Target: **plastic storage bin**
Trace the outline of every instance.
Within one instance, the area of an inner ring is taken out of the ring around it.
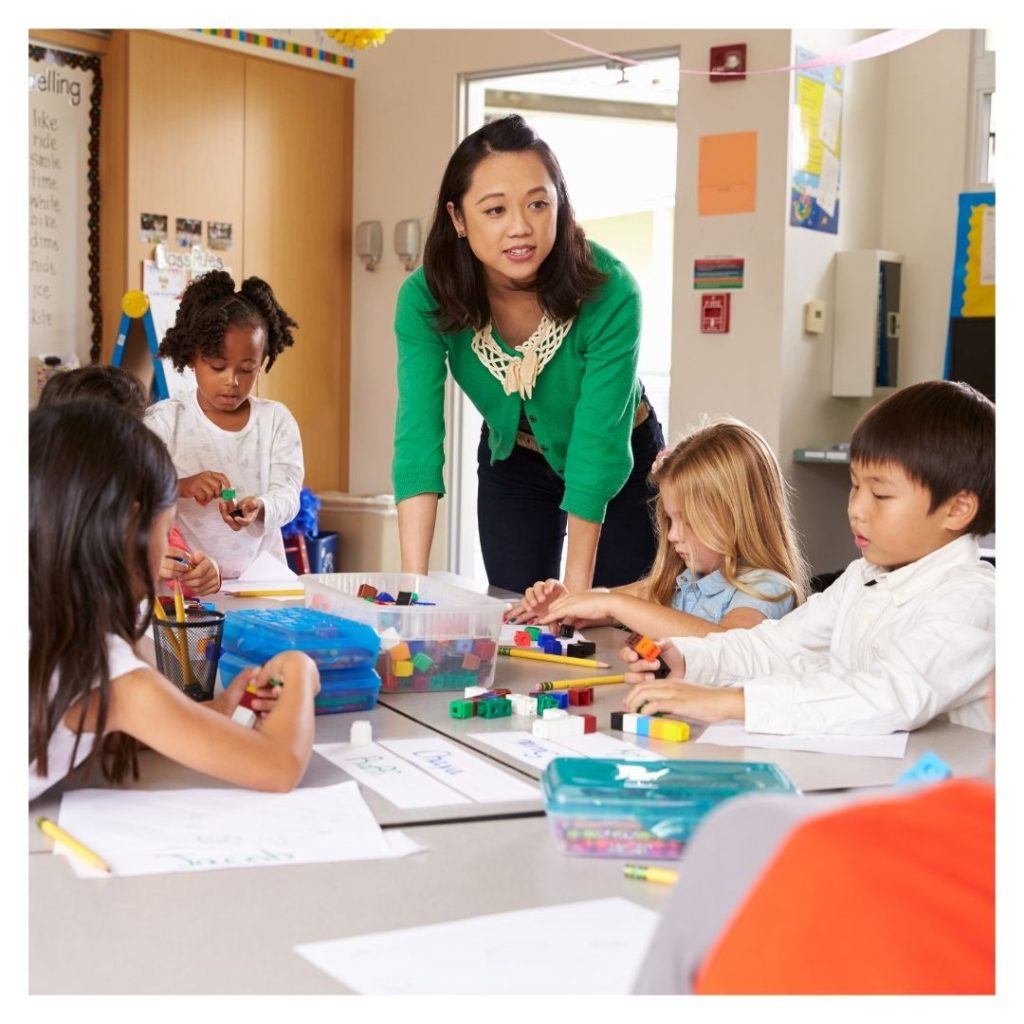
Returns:
[[[315,699],[314,710],[317,715],[341,712],[362,711],[373,707],[376,703],[380,687],[380,677],[371,666],[353,669],[320,671],[320,690]],[[244,669],[262,664],[258,659],[246,660],[242,657],[222,651],[219,664],[222,685],[227,686],[236,675]]]
[[[380,686],[380,678],[374,668],[380,648],[380,641],[375,631],[366,624],[309,608],[290,608],[246,610],[227,613],[224,624],[221,658],[221,679],[224,686],[243,668],[262,664],[275,654],[291,649],[301,650],[311,657],[320,671],[321,689],[315,701],[316,713],[363,710],[375,705]]]
[[[382,640],[377,666],[384,691],[438,691],[461,690],[470,685],[490,686],[494,677],[497,648],[505,602],[420,575],[395,573],[340,573],[303,576],[306,606],[370,625]],[[363,583],[396,597],[401,592],[415,593],[425,604],[403,605],[378,605],[356,595]]]
[[[589,856],[658,859],[678,858],[696,826],[715,806],[732,797],[749,793],[799,793],[795,786],[776,765],[768,763],[676,760],[635,762],[609,759],[556,758],[544,769],[542,784],[547,814],[554,840],[563,853]]]

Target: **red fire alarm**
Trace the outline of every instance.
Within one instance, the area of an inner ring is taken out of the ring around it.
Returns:
[[[745,80],[747,49],[746,44],[736,44],[710,48],[710,61],[709,66],[711,82],[738,81]]]
[[[701,333],[708,334],[719,334],[728,333],[730,317],[730,303],[731,295],[727,293],[708,293],[701,296]]]

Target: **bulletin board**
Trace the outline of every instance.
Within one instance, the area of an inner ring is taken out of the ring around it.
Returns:
[[[99,360],[102,340],[99,269],[100,254],[99,235],[100,200],[99,181],[100,106],[102,82],[100,58],[29,44],[29,292],[30,362],[45,354],[73,355],[82,363]]]

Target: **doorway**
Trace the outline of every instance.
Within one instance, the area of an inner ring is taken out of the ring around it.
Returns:
[[[575,215],[588,237],[605,246],[628,266],[642,290],[643,320],[638,371],[667,436],[671,361],[671,325],[679,67],[678,52],[629,55],[641,65],[594,61],[460,77],[460,140],[487,122],[514,112],[522,115],[554,151],[563,170]],[[451,482],[448,543],[450,571],[485,582],[476,518],[476,453],[482,421],[477,411],[458,388],[452,390]]]

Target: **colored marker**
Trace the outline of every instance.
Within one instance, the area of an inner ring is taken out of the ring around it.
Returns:
[[[169,555],[168,557],[172,560],[188,568],[192,568],[192,564],[189,558],[183,556],[179,556]]]
[[[679,875],[677,871],[672,869],[632,864],[625,864],[624,869],[624,876],[627,878],[665,884],[673,884],[678,881]]]
[[[55,841],[60,843],[73,853],[92,866],[107,874],[111,873],[111,869],[108,863],[96,853],[73,837],[51,820],[45,817],[38,817],[35,822],[42,832]]]
[[[604,676],[541,682],[536,689],[546,691],[611,684],[620,684],[625,681],[625,677],[622,673]]]
[[[530,659],[583,667],[602,668],[610,668],[609,664],[597,660],[571,657],[563,655],[548,654],[530,649],[508,646],[498,646],[498,655]]]

